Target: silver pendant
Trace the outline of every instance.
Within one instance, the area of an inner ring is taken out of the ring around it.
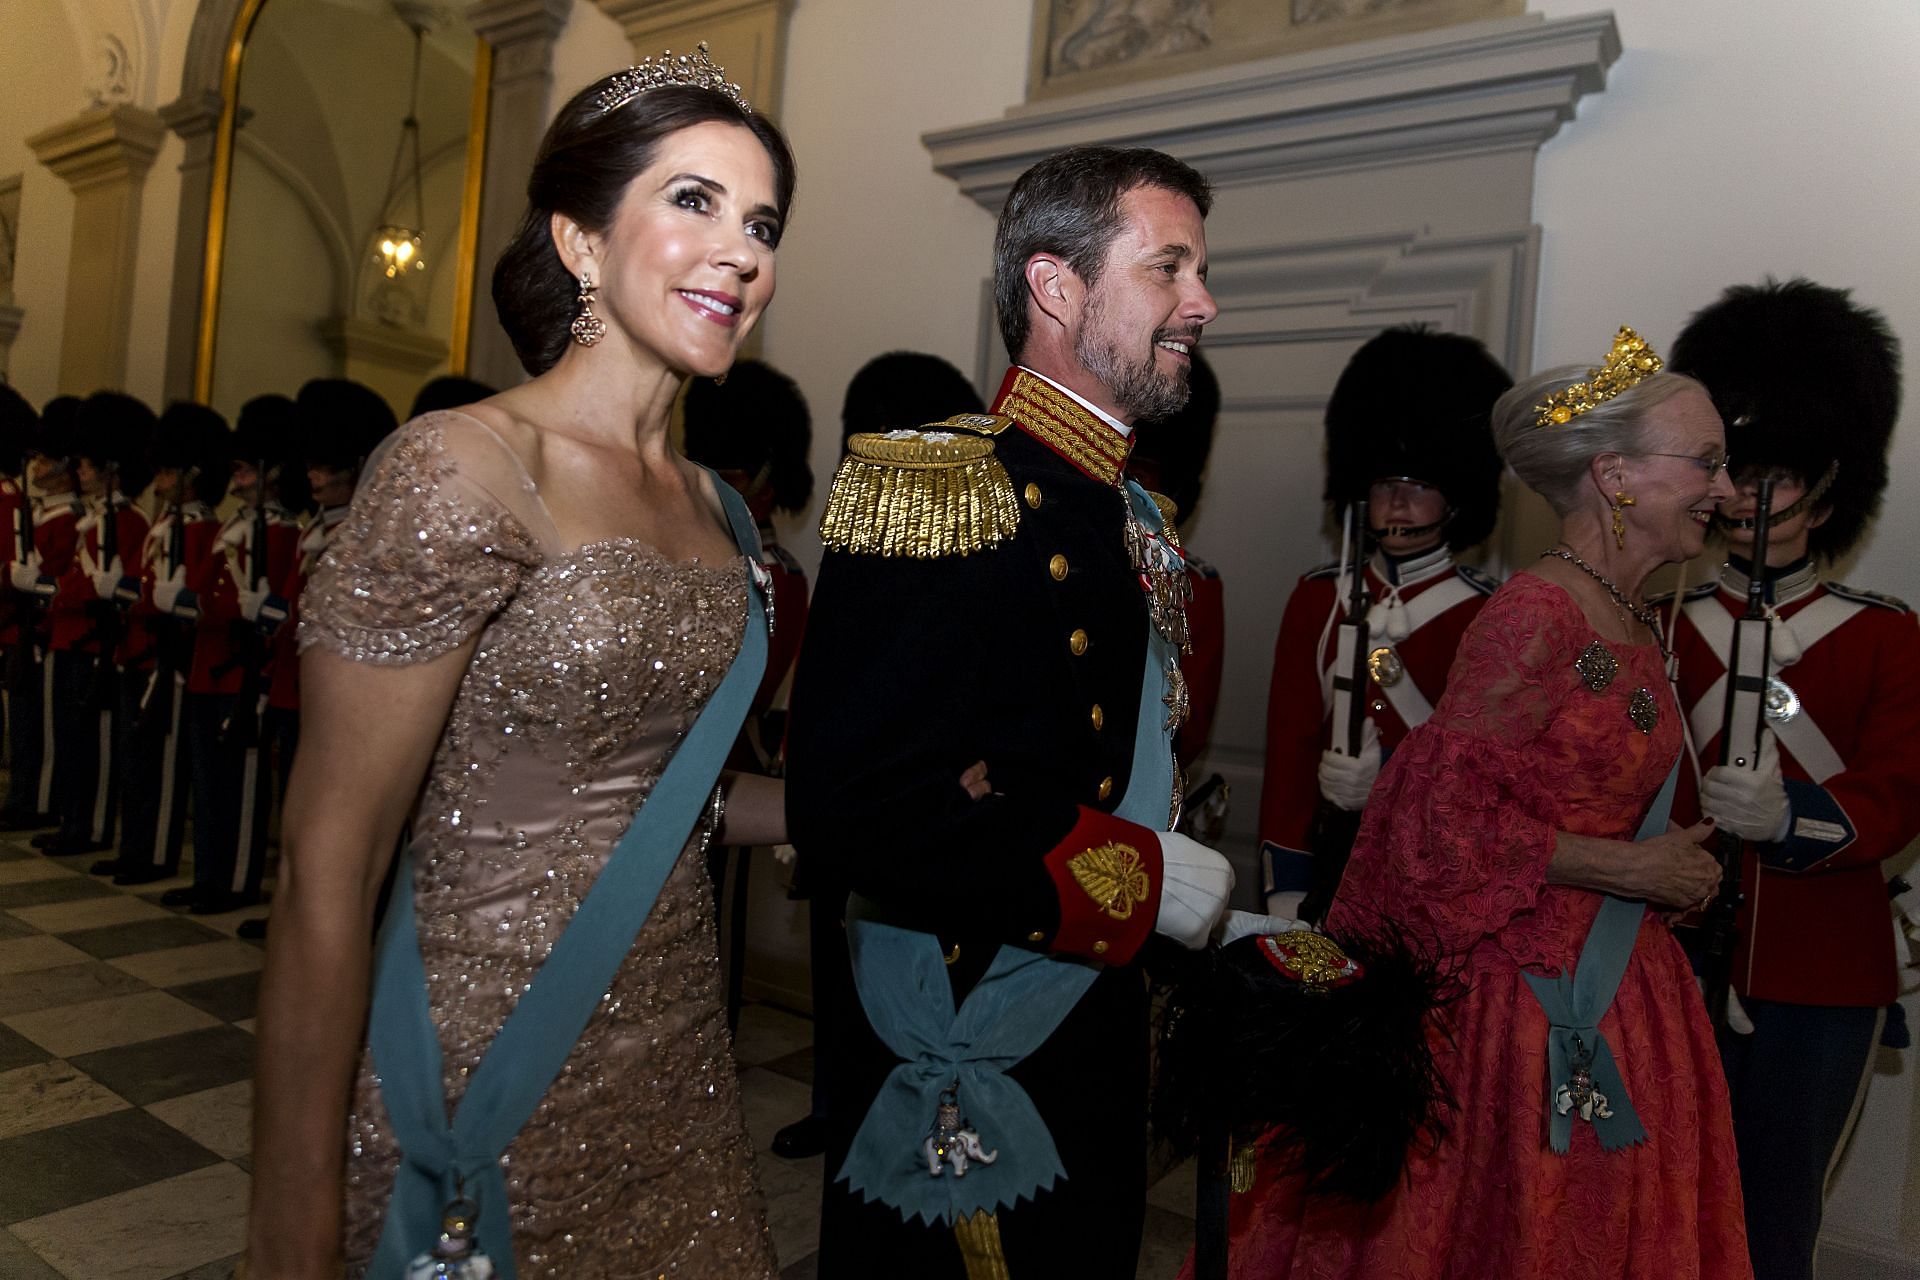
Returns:
[[[1591,1122],[1597,1118],[1606,1119],[1613,1116],[1608,1098],[1594,1086],[1591,1074],[1592,1054],[1584,1051],[1584,1045],[1579,1036],[1574,1035],[1576,1050],[1569,1079],[1558,1088],[1555,1097],[1555,1110],[1559,1115],[1577,1114],[1580,1119]]]
[[[990,1165],[998,1158],[998,1150],[984,1150],[979,1133],[970,1127],[958,1104],[958,1081],[942,1092],[934,1121],[920,1147],[931,1177],[940,1177],[944,1171],[943,1166],[950,1166],[955,1177],[965,1177],[970,1162]]]
[[[460,1195],[443,1209],[442,1233],[434,1248],[414,1258],[407,1271],[407,1280],[490,1280],[494,1275],[494,1266],[473,1236],[479,1206],[473,1200]]]
[[[1785,682],[1777,677],[1768,677],[1763,697],[1763,712],[1765,720],[1777,724],[1789,723],[1801,712],[1801,703],[1796,692]]]

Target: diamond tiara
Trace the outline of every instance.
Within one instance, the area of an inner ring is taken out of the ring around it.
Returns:
[[[1662,369],[1663,360],[1632,328],[1622,325],[1618,331],[1602,368],[1588,370],[1587,378],[1548,395],[1544,403],[1535,406],[1536,427],[1560,426],[1614,398]]]
[[[725,79],[724,70],[710,60],[708,44],[702,40],[694,53],[677,55],[667,49],[657,58],[651,57],[610,77],[609,86],[598,95],[598,110],[601,115],[617,110],[648,90],[669,86],[683,86],[711,90],[724,96],[748,113],[753,112],[740,86]]]

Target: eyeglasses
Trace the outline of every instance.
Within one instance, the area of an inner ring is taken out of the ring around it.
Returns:
[[[1732,459],[1726,454],[1704,457],[1696,455],[1668,453],[1653,451],[1642,451],[1635,456],[1678,458],[1692,463],[1703,471],[1710,481],[1730,468]]]

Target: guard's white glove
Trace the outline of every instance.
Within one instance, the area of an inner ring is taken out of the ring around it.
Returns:
[[[119,556],[115,556],[107,567],[89,575],[90,581],[96,596],[102,600],[114,600],[124,574]]]
[[[250,535],[250,522],[243,520],[232,520],[220,531],[218,542],[220,546],[236,548],[243,546]]]
[[[155,606],[159,613],[191,618],[197,616],[197,608],[190,603],[194,596],[185,590],[185,570],[183,566],[175,569],[165,577],[157,580],[154,589]]]
[[[797,850],[795,846],[789,843],[781,843],[772,846],[772,854],[777,863],[785,867],[793,867],[797,859]]]
[[[258,622],[263,605],[272,593],[264,587],[257,589],[245,586],[236,589],[238,607],[241,615],[247,622]]]
[[[49,595],[49,584],[43,581],[41,574],[41,557],[35,552],[24,562],[16,560],[9,563],[10,584],[18,592],[30,595]]]
[[[1715,819],[1721,828],[1751,841],[1778,842],[1786,837],[1792,819],[1791,808],[1782,779],[1777,741],[1771,729],[1763,732],[1758,768],[1748,769],[1731,766],[1715,766],[1705,773],[1701,786],[1701,807],[1705,814]]]
[[[1180,833],[1159,833],[1164,877],[1155,931],[1194,951],[1205,946],[1223,912],[1236,880],[1231,864],[1222,854]]]
[[[1363,809],[1381,768],[1383,756],[1378,729],[1372,719],[1364,721],[1362,747],[1359,756],[1348,756],[1328,750],[1322,752],[1318,773],[1318,784],[1321,795],[1341,810],[1356,812]]]
[[[1736,991],[1728,990],[1726,1016],[1728,1029],[1736,1034],[1743,1035],[1752,1035],[1755,1029]],[[1703,977],[1696,975],[1696,985],[1704,998],[1706,991]]]
[[[1214,941],[1223,946],[1246,936],[1282,934],[1298,930],[1311,931],[1311,926],[1295,918],[1270,914],[1263,915],[1234,910],[1226,911],[1212,933]]]

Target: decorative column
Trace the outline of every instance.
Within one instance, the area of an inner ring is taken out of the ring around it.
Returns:
[[[620,23],[632,46],[635,59],[659,54],[664,48],[686,53],[705,40],[714,61],[725,67],[729,80],[740,85],[748,101],[772,114],[778,112],[784,64],[784,38],[793,0],[596,0],[603,12]]]
[[[468,351],[469,376],[500,387],[515,385],[525,376],[493,306],[490,284],[493,265],[510,240],[523,211],[527,178],[551,113],[553,45],[568,18],[574,0],[477,0],[465,14],[475,33],[488,42],[494,52],[489,93],[487,147],[483,173],[475,267],[473,321]]]
[[[0,262],[0,383],[7,380],[11,346],[21,326],[24,316],[22,309],[13,304],[14,253],[19,229],[20,198],[22,182],[21,175],[15,174],[0,180],[0,222],[9,232],[9,241],[0,250],[5,256]]]
[[[87,112],[26,139],[38,160],[67,182],[76,195],[59,379],[60,392],[80,395],[124,385],[139,229],[140,200],[145,176],[164,138],[165,126],[157,115],[126,103]]]
[[[200,323],[201,284],[205,273],[208,224],[212,202],[212,167],[222,102],[219,93],[200,89],[160,108],[158,117],[184,142],[185,154],[181,164],[181,201],[176,228],[173,287],[170,292],[167,322],[167,346],[163,376],[163,396],[168,401],[191,399]]]

